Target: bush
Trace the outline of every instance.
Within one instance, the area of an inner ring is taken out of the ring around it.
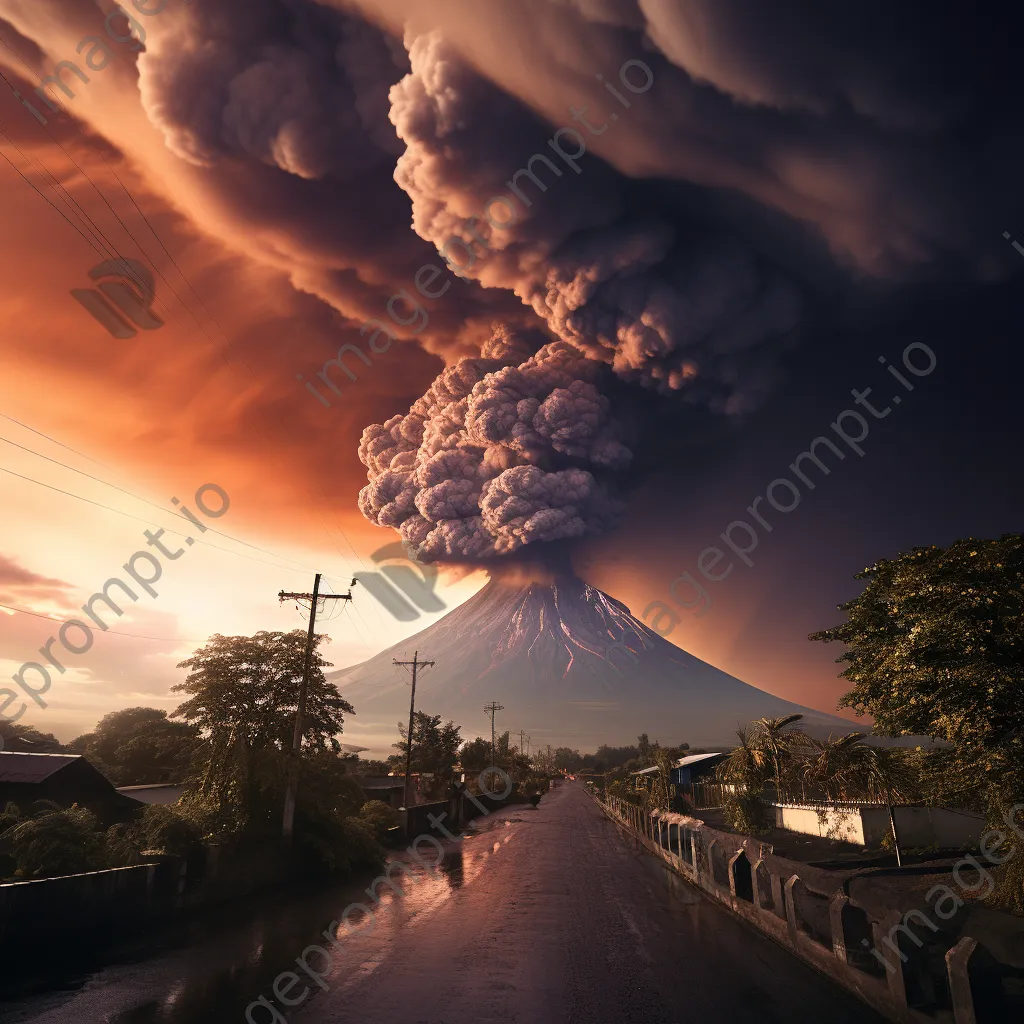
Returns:
[[[318,821],[315,828],[309,827],[296,833],[297,845],[306,862],[307,870],[313,873],[331,876],[345,875],[355,869],[380,866],[385,858],[384,852],[365,823],[356,817],[343,818],[337,816]]]
[[[149,805],[144,810],[140,818],[129,824],[115,824],[108,829],[105,837],[108,860],[112,866],[128,866],[141,863],[146,852],[165,854],[187,859],[195,857],[203,847],[201,829],[177,808],[165,805]]]
[[[755,835],[769,833],[772,829],[773,823],[768,810],[759,798],[745,793],[730,793],[726,798],[724,811],[727,822],[736,831]]]
[[[401,820],[399,814],[383,801],[375,800],[368,800],[360,809],[355,819],[365,826],[378,841],[384,841],[394,835],[393,830],[399,826]]]
[[[18,866],[18,874],[24,877],[44,877],[76,874],[100,869],[106,866],[106,853],[104,835],[98,829],[96,816],[91,812],[76,805],[69,809],[45,812],[37,817],[23,820],[9,829],[5,839],[9,839],[10,851]]]

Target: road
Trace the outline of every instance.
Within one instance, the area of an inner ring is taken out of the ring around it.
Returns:
[[[821,1019],[833,1024],[881,1021],[871,1010],[675,877],[621,834],[578,784],[569,783],[545,796],[538,809],[517,806],[481,820],[475,833],[448,844],[452,852],[436,875],[417,868],[415,883],[397,876],[401,896],[382,886],[376,914],[331,946],[323,933],[351,902],[367,901],[366,883],[253,909],[249,918],[191,933],[187,941],[132,963],[103,968],[70,990],[0,1006],[3,1024],[244,1024],[248,1007],[252,1024],[366,1024],[670,1024],[700,1021],[768,1024]],[[330,949],[333,967],[318,952],[306,955],[313,971],[325,975],[319,985],[294,962],[311,943]],[[287,1009],[272,988],[277,976],[279,993],[301,1003]],[[289,988],[288,970],[302,975]],[[432,847],[423,845],[425,859],[433,859]]]

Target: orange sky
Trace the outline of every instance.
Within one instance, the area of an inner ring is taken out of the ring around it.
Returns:
[[[406,410],[444,364],[433,351],[467,352],[489,312],[508,300],[467,291],[470,316],[442,303],[423,346],[406,338],[378,357],[328,410],[311,398],[294,376],[312,373],[367,316],[381,315],[381,296],[409,282],[409,271],[432,252],[420,239],[392,263],[336,252],[325,258],[333,278],[286,233],[247,223],[243,205],[231,206],[233,167],[227,162],[212,170],[176,156],[143,111],[132,53],[117,46],[116,63],[92,80],[45,128],[0,84],[1,211],[6,230],[0,257],[1,414],[0,425],[0,467],[40,483],[3,473],[0,533],[0,603],[55,617],[53,622],[0,609],[0,679],[17,671],[82,603],[144,545],[143,529],[175,525],[172,496],[193,507],[196,488],[212,481],[231,495],[231,509],[215,526],[235,539],[208,534],[181,558],[165,564],[157,598],[142,597],[112,628],[161,640],[99,635],[88,654],[67,656],[67,673],[55,677],[45,709],[32,709],[23,720],[68,741],[110,710],[137,704],[172,709],[178,701],[168,688],[183,677],[175,667],[208,635],[296,628],[305,622],[290,603],[279,608],[277,591],[310,588],[314,568],[340,588],[392,534],[367,525],[354,505],[366,475],[355,454],[362,426]],[[793,637],[794,663],[758,660],[748,641],[772,595],[745,589],[727,597],[707,620],[687,619],[670,638],[700,657],[768,691],[830,711],[841,691],[829,649],[806,654],[806,640]],[[166,326],[115,340],[70,296],[71,289],[89,287],[88,270],[108,256],[106,247],[156,268],[156,311]],[[54,19],[55,2],[30,11],[8,2],[0,6],[22,35],[6,39],[0,58],[11,84],[30,95],[29,75],[7,44],[32,63],[33,41],[55,60],[70,55],[100,16],[77,8],[75,18]],[[327,657],[339,666],[352,664],[420,629],[434,617],[402,625],[359,591],[351,609],[324,627],[334,638]],[[664,564],[626,561],[611,536],[589,546],[585,575],[641,613],[671,579]],[[173,7],[148,25],[154,55],[179,16]],[[440,587],[447,605],[457,604],[483,583],[480,576]],[[48,461],[45,455],[131,492],[136,498]],[[68,223],[61,210],[92,234],[92,244]],[[358,718],[345,731],[354,743],[361,739]],[[365,252],[374,249],[373,233],[358,241]],[[41,482],[97,504],[44,488]],[[381,235],[385,256],[393,241]]]

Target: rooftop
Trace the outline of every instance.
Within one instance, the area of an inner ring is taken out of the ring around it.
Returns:
[[[696,754],[683,757],[674,763],[674,767],[684,767],[694,763],[702,761],[710,758],[724,756],[721,752],[712,753]]]
[[[40,783],[71,763],[80,759],[80,755],[33,753],[22,753],[3,750],[0,754],[0,782],[17,783]]]

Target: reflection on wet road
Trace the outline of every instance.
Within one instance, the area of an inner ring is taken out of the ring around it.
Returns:
[[[872,1012],[665,871],[661,864],[628,844],[578,785],[566,785],[545,796],[538,809],[520,805],[482,820],[473,834],[452,843],[442,870],[434,874],[416,864],[409,865],[412,879],[395,870],[395,891],[382,883],[375,887],[380,903],[372,917],[348,910],[346,927],[329,928],[354,903],[370,904],[371,875],[332,890],[254,897],[249,905],[188,928],[140,961],[104,968],[61,992],[0,1005],[1,1024],[244,1024],[248,1006],[251,1024],[341,1024],[447,1024],[605,1022],[619,1024],[728,1019],[733,1024],[829,1019],[830,1024],[878,1021]],[[313,973],[303,973],[295,961],[313,944],[331,953],[307,955]]]

